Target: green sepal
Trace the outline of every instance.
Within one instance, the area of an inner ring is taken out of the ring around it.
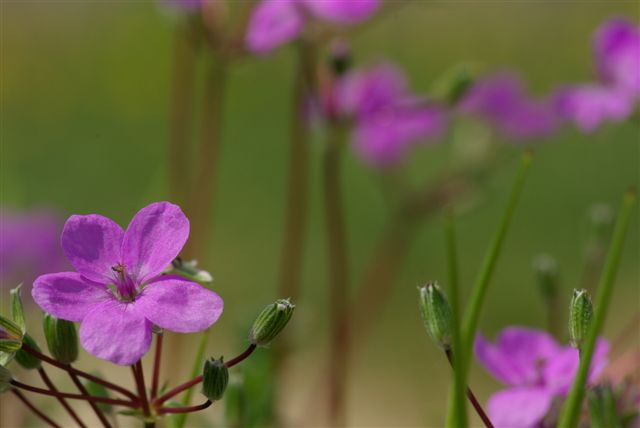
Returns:
[[[59,319],[49,314],[45,314],[43,321],[43,328],[46,341],[49,351],[54,358],[62,363],[69,364],[77,360],[79,352],[78,347],[78,338],[75,325],[70,321]]]
[[[22,341],[11,339],[0,339],[0,352],[11,354],[16,352],[20,349],[22,345]]]
[[[17,286],[10,291],[11,299],[11,316],[15,324],[17,324],[20,328],[23,335],[26,331],[26,325],[23,306],[21,298],[21,291],[22,283]]]
[[[41,367],[41,361],[37,358],[23,349],[20,349],[15,355],[15,359],[23,368],[31,370],[32,369],[36,369]],[[25,334],[23,338],[23,342],[31,348],[39,352],[40,352],[40,348],[36,342],[29,334]]]
[[[1,394],[7,391],[11,388],[11,384],[10,381],[12,380],[12,376],[10,371],[5,367],[4,366],[0,366],[0,394]]]
[[[1,315],[0,316],[0,328],[4,329],[7,333],[11,339],[21,340],[24,334],[23,329],[17,324],[13,321]]]

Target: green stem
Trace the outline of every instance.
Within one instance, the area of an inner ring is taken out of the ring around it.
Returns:
[[[559,426],[573,428],[578,425],[583,398],[588,375],[588,371],[594,351],[597,337],[602,329],[610,302],[614,284],[627,231],[630,222],[632,210],[637,196],[630,190],[624,197],[621,210],[616,223],[612,240],[603,271],[600,279],[594,304],[595,311],[588,335],[581,347],[580,358],[580,364],[570,392],[562,412]]]
[[[523,155],[518,173],[511,191],[506,207],[495,235],[494,236],[484,260],[478,277],[475,283],[469,305],[462,323],[461,330],[463,353],[463,374],[466,384],[466,373],[470,364],[472,345],[480,313],[488,287],[490,279],[491,279],[509,227],[511,223],[519,197],[522,191],[526,176],[533,156],[528,152]]]
[[[348,282],[348,268],[347,247],[341,179],[341,162],[345,131],[344,127],[338,123],[332,123],[323,165],[323,190],[326,228],[328,248],[329,274],[329,297],[331,313],[330,351],[328,381],[330,426],[335,427],[345,426],[346,421],[346,391],[349,357],[348,306],[349,289]]]
[[[453,212],[450,212],[445,219],[445,233],[449,272],[449,297],[452,314],[452,353],[458,356],[451,361],[451,351],[447,352],[447,356],[453,367],[453,375],[454,381],[453,396],[450,404],[453,408],[450,414],[451,418],[447,422],[447,428],[466,427],[468,424],[468,417],[465,402],[465,380],[462,375],[463,371],[462,365],[464,356],[460,332],[459,296],[458,263],[454,217]]]
[[[199,344],[196,353],[189,378],[195,378],[201,373],[203,365],[205,352],[208,344],[209,333],[206,329],[201,335]],[[174,427],[181,428],[185,425],[189,413],[181,413],[176,416]],[[185,394],[181,402],[182,406],[187,406],[190,402],[193,395],[193,389],[188,389]]]

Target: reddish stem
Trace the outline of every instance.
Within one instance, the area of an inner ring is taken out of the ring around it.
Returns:
[[[136,395],[124,388],[115,384],[109,382],[85,372],[59,362],[45,355],[23,343],[21,350],[22,349],[39,359],[51,365],[89,380],[102,385],[105,387],[121,393],[135,402],[137,401]]]
[[[61,426],[57,424],[34,406],[19,390],[13,389],[12,388],[12,392],[17,396],[17,398],[21,401],[35,414],[49,425],[54,428],[61,428]]]
[[[87,427],[63,397],[57,395],[56,397],[57,399],[63,407],[80,427],[87,428]],[[59,392],[47,374],[43,367],[38,368],[38,372],[43,381],[49,390],[55,393]]]
[[[208,400],[204,403],[199,405],[187,407],[167,407],[158,409],[158,413],[162,414],[173,413],[188,413],[195,412],[206,409],[212,405],[212,401]]]
[[[40,388],[25,384],[15,380],[11,380],[10,382],[13,386],[32,392],[50,396],[90,401],[108,404],[125,406],[134,408],[138,408],[139,404],[136,402],[105,397],[98,397],[50,391],[50,390]]]
[[[203,377],[204,376],[200,375],[193,379],[178,386],[159,397],[154,400],[153,403],[155,407],[159,407],[163,403],[169,399],[182,392],[198,384],[202,381]],[[250,344],[248,348],[242,353],[225,364],[227,368],[231,368],[244,360],[253,353],[256,348],[256,344]]]
[[[136,384],[143,411],[145,416],[150,416],[150,411],[149,402],[147,398],[146,388],[145,384],[144,377],[141,360],[138,361],[138,362],[131,366]]]
[[[89,404],[98,418],[105,428],[112,428],[110,423],[102,411],[95,402],[89,400]],[[90,396],[90,394],[82,383],[77,375],[69,371],[69,375],[73,382],[76,386],[82,395]]]
[[[159,380],[161,360],[162,347],[163,341],[163,333],[156,334],[156,347],[154,363],[152,382],[151,393],[151,400],[154,400],[157,395]]]

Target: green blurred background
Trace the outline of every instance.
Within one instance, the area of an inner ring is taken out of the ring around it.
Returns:
[[[124,225],[141,206],[167,198],[167,136],[174,28],[178,18],[152,1],[1,1],[1,204],[25,209],[37,206],[55,207],[64,216],[74,213],[102,213]],[[295,50],[285,47],[270,57],[244,60],[232,69],[224,118],[224,134],[218,176],[210,259],[200,261],[215,277],[214,288],[225,300],[225,314],[212,330],[209,353],[231,356],[244,348],[246,329],[259,309],[275,298],[284,213],[290,109]],[[560,84],[588,80],[594,76],[589,44],[592,31],[609,16],[622,15],[638,20],[640,13],[637,2],[414,1],[359,33],[352,43],[358,65],[390,60],[407,72],[414,90],[425,94],[440,75],[460,62],[478,63],[486,70],[510,69],[522,75],[534,93],[545,94]],[[608,125],[589,137],[568,129],[535,149],[535,161],[481,318],[480,331],[491,336],[510,324],[544,327],[545,313],[531,273],[532,257],[548,251],[560,261],[566,296],[579,281],[588,208],[595,202],[608,202],[616,209],[626,188],[639,182],[639,128],[637,123]],[[357,351],[349,384],[349,418],[352,426],[439,426],[444,418],[449,378],[448,364],[426,336],[418,315],[416,286],[430,279],[447,279],[441,222],[431,221],[421,228],[387,306],[367,344]],[[326,355],[327,309],[325,244],[322,219],[319,168],[321,146],[315,143],[312,153],[311,217],[301,296],[292,327],[298,348],[285,387],[285,409],[296,425],[322,426],[308,408],[322,406],[322,396],[313,406],[314,382],[321,373]],[[353,284],[357,281],[389,211],[377,174],[350,155],[344,165],[345,193]],[[466,296],[501,211],[517,164],[510,161],[492,174],[479,201],[458,220],[461,273]],[[627,242],[605,335],[611,339],[639,309],[638,222],[634,221]],[[415,182],[443,171],[451,149],[443,145],[419,150],[405,168]],[[470,379],[482,401],[500,386],[476,365]],[[21,407],[3,406],[4,427],[21,421]],[[203,426],[219,414],[219,409],[191,419],[192,426]],[[174,385],[192,363],[169,368]],[[127,370],[96,364],[111,376],[127,378]],[[96,362],[85,353],[79,364],[90,368]],[[134,420],[123,419],[124,426],[137,426]]]

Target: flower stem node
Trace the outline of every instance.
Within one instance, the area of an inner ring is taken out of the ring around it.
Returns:
[[[45,337],[49,351],[54,358],[60,362],[67,364],[73,363],[78,357],[78,337],[74,323],[66,320],[59,319],[49,314],[45,314],[43,321],[43,328]]]
[[[438,346],[445,350],[450,349],[451,343],[451,328],[452,316],[449,304],[444,294],[441,290],[437,283],[433,282],[419,288],[420,297],[419,306],[424,325],[429,334]]]
[[[212,401],[217,401],[223,396],[228,384],[229,378],[228,369],[224,362],[222,356],[219,360],[213,358],[205,361],[203,373],[202,394]]]
[[[255,320],[249,335],[249,341],[255,345],[263,347],[269,345],[272,340],[283,330],[289,321],[293,313],[295,306],[287,299],[280,299],[264,308],[263,310]]]
[[[574,289],[573,295],[570,303],[569,320],[569,335],[572,346],[576,348],[580,348],[588,333],[593,314],[593,307],[590,294],[584,289]]]

